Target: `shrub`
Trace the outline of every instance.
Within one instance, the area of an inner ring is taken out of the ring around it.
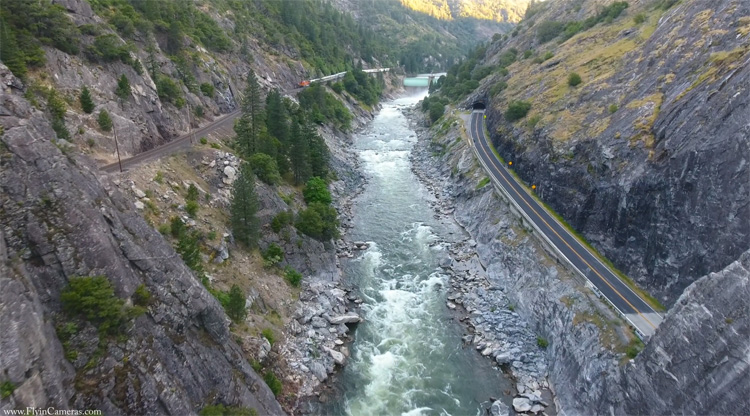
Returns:
[[[113,123],[107,111],[103,109],[100,112],[97,120],[100,128],[104,131],[108,132],[112,130],[113,124]]]
[[[275,396],[277,396],[281,393],[282,389],[282,385],[280,380],[271,372],[267,372],[264,376],[264,381],[268,386]]]
[[[302,274],[297,271],[293,268],[288,265],[285,269],[285,279],[294,287],[299,287],[303,278]]]
[[[117,87],[115,93],[120,99],[125,100],[129,98],[131,94],[131,89],[128,78],[124,73],[118,80]]]
[[[170,224],[166,223],[165,224],[161,224],[158,228],[158,230],[162,235],[166,236],[170,234],[171,234],[171,229]]]
[[[330,192],[329,192],[327,183],[322,179],[318,177],[312,177],[307,182],[303,191],[303,195],[305,202],[309,204],[315,202],[319,202],[326,205],[332,203],[332,198]]]
[[[184,233],[186,229],[183,220],[178,216],[173,216],[170,221],[170,231],[173,237],[178,238]]]
[[[209,83],[204,83],[200,84],[200,89],[203,94],[204,95],[210,97],[214,97],[215,89],[213,85]]]
[[[157,93],[160,99],[165,100],[180,108],[184,105],[184,100],[182,97],[182,92],[178,85],[170,78],[164,75],[158,75],[156,81]]]
[[[186,197],[186,201],[197,201],[199,197],[199,191],[197,187],[196,187],[194,183],[190,183],[187,193]]]
[[[0,385],[0,398],[5,399],[12,395],[15,389],[15,385],[11,382],[10,381],[6,381],[1,384]]]
[[[147,288],[146,288],[144,284],[140,284],[136,289],[132,297],[133,299],[133,303],[137,305],[145,307],[149,305],[151,301],[151,295]]]
[[[206,137],[202,137],[200,138],[200,142],[202,145],[206,145],[208,143],[208,139]]]
[[[537,38],[540,43],[545,43],[555,38],[562,32],[564,28],[564,24],[560,22],[554,21],[544,21],[536,25],[537,31],[536,29]]]
[[[164,179],[163,172],[158,170],[153,180],[155,182],[159,184],[162,184]]]
[[[480,189],[484,187],[488,184],[489,184],[490,180],[488,177],[484,177],[476,186],[476,189]]]
[[[637,13],[633,18],[634,23],[637,25],[639,25],[645,22],[646,20],[646,15],[643,13]]]
[[[546,51],[542,58],[542,61],[545,61],[550,59],[554,57],[554,53],[551,51]]]
[[[523,57],[525,58],[523,59],[527,59],[533,55],[533,50],[531,49],[527,49],[529,50],[524,51]]]
[[[505,113],[505,117],[509,122],[513,122],[521,119],[525,117],[531,108],[531,103],[524,101],[512,101],[509,106]]]
[[[95,324],[101,333],[113,334],[118,332],[127,320],[129,311],[125,306],[125,301],[114,294],[114,290],[107,278],[101,276],[93,277],[74,277],[69,280],[69,284],[62,292],[60,298],[64,311],[71,315],[79,316]]]
[[[569,39],[584,29],[584,24],[581,22],[574,21],[576,22],[570,22],[566,24],[564,30],[561,37],[565,40]]]
[[[92,45],[87,48],[86,53],[91,60],[96,61],[112,62],[119,59],[125,63],[130,63],[131,59],[127,45],[122,44],[115,34],[105,34],[96,37]]]
[[[338,94],[340,94],[343,92],[344,88],[344,87],[343,83],[339,82],[338,82],[331,84],[331,89]]]
[[[188,215],[192,218],[196,217],[199,206],[197,202],[198,201],[191,200],[193,201],[187,201],[185,205],[185,210]]]
[[[245,297],[241,289],[237,285],[233,285],[230,290],[226,308],[225,307],[227,315],[236,323],[238,323],[244,320],[247,314],[245,307]]]
[[[324,204],[320,202],[312,202],[307,209],[300,211],[295,225],[298,230],[307,235],[321,241],[326,241],[338,236],[338,223],[336,211],[333,207]]]
[[[626,355],[631,359],[635,358],[640,352],[643,348],[643,344],[639,339],[635,338],[633,338],[628,345],[626,349]]]
[[[263,153],[255,153],[248,159],[248,163],[255,175],[262,181],[270,185],[274,185],[280,182],[281,178],[279,173],[277,164],[274,158],[267,154]]]
[[[88,88],[84,86],[80,94],[79,99],[82,108],[85,113],[90,114],[94,111],[95,105],[92,99],[90,92]]]
[[[284,257],[284,252],[282,248],[275,243],[271,243],[268,247],[262,254],[264,262],[267,266],[271,266],[276,264],[282,261]]]
[[[258,412],[254,409],[250,408],[239,407],[229,406],[225,406],[221,404],[205,406],[199,413],[200,416],[258,416]]]
[[[503,81],[494,84],[490,89],[490,95],[494,97],[495,96],[503,91],[507,88],[507,83]]]
[[[268,340],[271,345],[273,345],[275,341],[273,330],[269,328],[266,328],[262,330],[261,335]]]
[[[271,223],[271,227],[274,232],[279,233],[283,228],[292,223],[293,219],[293,213],[290,211],[281,211],[272,219]]]
[[[608,109],[609,113],[612,114],[618,111],[619,108],[618,107],[616,104],[611,104]]]
[[[582,81],[581,76],[577,73],[573,72],[569,74],[567,82],[569,86],[573,87],[577,86],[582,83]]]
[[[439,119],[444,115],[445,106],[441,102],[431,101],[429,108],[429,118],[433,123]]]
[[[545,338],[537,336],[537,345],[541,348],[547,348],[548,344],[548,342]]]
[[[541,115],[537,114],[528,119],[527,124],[527,125],[530,129],[534,129],[541,119]]]

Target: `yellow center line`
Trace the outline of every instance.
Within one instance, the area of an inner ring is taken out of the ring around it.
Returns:
[[[509,186],[550,230],[591,270],[598,276],[619,296],[651,326],[656,330],[656,326],[637,308],[633,305],[603,276],[594,268],[572,247],[559,235],[556,231],[531,205],[510,183],[508,179],[504,177],[501,173],[500,176]],[[482,140],[479,140],[479,123],[475,121],[474,124],[474,130],[475,130],[483,152],[494,166],[499,170],[501,169],[496,162],[496,158],[489,156]]]

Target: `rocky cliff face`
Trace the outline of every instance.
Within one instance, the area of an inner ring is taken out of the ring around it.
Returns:
[[[750,74],[748,41],[750,4],[739,0],[708,1],[698,0],[686,2],[657,2],[648,1],[632,2],[623,15],[612,21],[607,20],[564,41],[564,34],[546,42],[540,40],[552,22],[580,21],[597,14],[596,2],[551,1],[537,6],[538,12],[521,24],[516,35],[489,47],[484,64],[494,64],[513,47],[518,51],[519,61],[508,67],[510,74],[487,77],[477,94],[489,100],[488,123],[495,147],[527,183],[540,185],[542,198],[619,268],[670,306],[689,284],[705,274],[725,268],[750,247],[750,144],[747,121]],[[523,120],[509,123],[504,114],[511,100],[523,100],[531,103],[531,111]],[[568,86],[567,77],[575,71],[584,81],[576,87]],[[507,83],[506,91],[491,90],[500,80]],[[527,50],[531,51],[528,59],[520,59]]]
[[[744,414],[750,406],[750,399],[747,394],[750,389],[750,364],[747,359],[750,348],[750,323],[748,319],[747,299],[750,294],[750,250],[737,260],[719,272],[704,276],[688,287],[676,302],[653,338],[631,366],[624,372],[621,384],[624,395],[623,402],[618,404],[617,411],[629,414]]]
[[[494,193],[492,185],[480,186],[484,173],[466,139],[461,139],[461,120],[447,115],[443,123],[429,132],[420,132],[420,140],[412,155],[416,167],[423,177],[433,181],[447,205],[455,208],[454,217],[476,241],[476,253],[485,271],[490,286],[484,291],[475,291],[463,298],[481,298],[472,316],[500,313],[516,314],[522,323],[505,324],[486,328],[484,339],[523,339],[524,326],[549,343],[545,350],[539,347],[532,336],[532,342],[516,347],[510,343],[499,351],[502,361],[519,381],[519,393],[531,386],[548,384],[555,391],[558,408],[569,414],[600,414],[608,408],[607,385],[616,383],[623,354],[633,335],[626,330],[620,318],[600,302],[577,276],[555,261],[520,222],[506,202]],[[528,365],[538,365],[535,357],[540,351],[547,361],[530,373]]]
[[[417,172],[435,185],[434,190],[447,206],[455,208],[454,217],[469,233],[476,244],[474,249],[486,272],[488,286],[458,296],[471,308],[468,323],[481,336],[473,341],[523,339],[528,327],[550,344],[545,348],[546,364],[535,361],[533,346],[500,342],[500,350],[491,352],[498,363],[503,363],[519,381],[519,392],[548,384],[555,393],[558,410],[570,415],[609,414],[653,415],[660,414],[741,414],[750,406],[747,356],[750,344],[746,298],[750,295],[750,251],[721,271],[702,277],[689,286],[675,303],[656,332],[633,361],[625,353],[638,345],[628,327],[573,274],[554,260],[519,221],[506,202],[493,192],[491,185],[481,186],[485,175],[467,141],[461,138],[461,122],[449,115],[430,132],[420,132],[420,140],[412,156]],[[528,367],[531,363],[547,371],[541,378],[529,377]],[[505,316],[503,325],[487,325],[476,318],[491,322],[497,314]],[[514,313],[525,323],[518,323],[512,318]]]
[[[189,414],[213,404],[251,408],[262,414],[283,413],[270,390],[249,365],[228,331],[228,319],[217,301],[203,286],[164,239],[135,212],[132,204],[106,178],[98,179],[92,162],[50,142],[54,135],[44,115],[34,109],[13,86],[19,84],[4,66],[0,66],[3,88],[0,116],[3,132],[0,142],[0,270],[3,290],[0,301],[0,364],[4,380],[15,389],[0,405],[4,409],[32,406],[102,410],[108,414]],[[74,276],[104,276],[113,285],[116,295],[130,303],[137,286],[144,285],[154,300],[120,337],[98,337],[94,326],[82,322],[66,344],[57,339],[55,325],[62,320],[60,292]]]

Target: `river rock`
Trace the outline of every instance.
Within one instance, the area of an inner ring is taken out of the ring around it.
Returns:
[[[518,397],[520,398],[514,398],[513,401],[513,407],[516,412],[527,412],[531,410],[532,406],[528,398],[522,397]]]
[[[358,323],[362,321],[362,318],[355,313],[351,312],[346,314],[329,318],[329,322],[333,325],[345,324],[352,323]]]
[[[495,358],[496,362],[501,365],[510,363],[511,359],[510,355],[507,353],[499,353]]]
[[[344,366],[346,359],[345,355],[333,349],[327,347],[323,348],[330,354],[336,364]]]
[[[144,203],[140,201],[136,201],[134,204],[135,208],[139,210],[143,210],[145,207]]]
[[[510,408],[505,404],[499,400],[493,402],[490,408],[490,416],[509,416],[510,412]]]
[[[327,379],[328,375],[324,366],[320,363],[316,361],[309,364],[309,368],[311,373],[321,382],[325,381]]]
[[[311,319],[313,328],[323,328],[328,326],[326,320],[321,317],[317,316],[316,316]]]

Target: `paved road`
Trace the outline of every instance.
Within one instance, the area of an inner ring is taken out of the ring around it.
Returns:
[[[240,114],[240,110],[236,110],[218,119],[212,123],[203,127],[197,129],[192,132],[153,149],[122,160],[122,169],[125,170],[131,166],[169,154],[173,153],[182,148],[188,147],[192,144],[192,140],[198,141],[202,137],[217,134],[224,136],[228,134],[233,134],[234,121]],[[119,164],[116,162],[100,168],[104,171],[110,173],[119,171]]]
[[[470,135],[477,154],[493,181],[502,188],[515,204],[542,234],[550,244],[600,292],[604,295],[639,332],[642,338],[651,336],[662,320],[662,316],[654,310],[640,297],[623,282],[589,250],[585,247],[542,206],[530,195],[529,191],[516,180],[494,154],[485,134],[484,121],[484,110],[478,110],[471,113]]]

